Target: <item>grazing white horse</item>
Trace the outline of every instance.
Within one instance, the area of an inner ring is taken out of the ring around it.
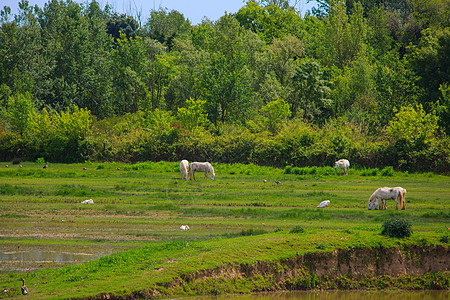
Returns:
[[[188,172],[189,164],[187,160],[182,160],[180,163],[180,170],[183,177],[183,179],[187,179],[188,176]]]
[[[341,159],[335,162],[335,171],[338,167],[341,175],[341,172],[344,171],[344,175],[348,175],[348,171],[350,164],[348,160],[346,159]]]
[[[180,228],[180,230],[184,231],[189,230],[190,230],[190,227],[187,225],[182,225]]]
[[[325,200],[321,202],[317,207],[318,208],[324,208],[329,206],[330,204],[330,200]]]
[[[203,178],[206,178],[208,174],[209,171],[210,175],[210,179],[213,180],[214,180],[215,174],[213,166],[208,162],[201,162],[203,163],[197,162],[192,162],[189,166],[188,171],[189,175],[189,179],[191,179],[191,174],[195,181],[196,180],[195,176],[195,172],[197,171],[201,172],[205,172],[205,177]]]
[[[397,202],[396,200],[396,207],[397,211],[399,209],[398,207],[399,205],[401,210],[405,210],[405,205],[406,199],[405,201],[406,195],[406,189],[405,189],[401,187],[395,187],[393,188],[399,191],[398,200]],[[384,201],[383,205],[386,209],[387,208],[386,205],[385,201]]]
[[[387,187],[381,187],[374,191],[374,192],[370,197],[368,203],[368,210],[375,209],[386,209],[386,200],[393,199],[396,203],[396,208],[398,211],[398,203],[400,199],[400,206],[405,210],[404,199],[406,192],[406,190],[400,187],[391,188]]]

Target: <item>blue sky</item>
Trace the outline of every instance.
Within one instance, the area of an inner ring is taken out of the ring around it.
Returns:
[[[176,10],[183,14],[185,18],[189,19],[193,25],[200,23],[204,16],[213,21],[221,17],[225,12],[234,13],[238,11],[241,7],[245,5],[246,0],[98,0],[102,8],[107,4],[111,5],[118,13],[126,13],[135,17],[137,16],[137,12],[141,13],[144,23],[152,9],[167,8],[170,10]],[[12,10],[13,14],[17,13],[19,0],[0,0],[0,8],[3,9],[3,6],[9,6]],[[306,0],[299,0],[296,8],[303,14],[314,5]],[[37,5],[42,8],[49,0],[28,0],[31,6]],[[90,2],[90,0],[73,0],[79,3]],[[294,3],[294,1],[289,2]]]

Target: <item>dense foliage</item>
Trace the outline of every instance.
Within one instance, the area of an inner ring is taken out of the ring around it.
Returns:
[[[450,21],[448,0],[359,1],[322,1],[316,10],[303,16],[288,1],[250,0],[235,14],[226,14],[214,21],[204,19],[200,24],[192,25],[180,12],[164,9],[154,10],[142,25],[131,16],[117,13],[108,5],[103,8],[95,1],[79,4],[69,0],[50,0],[42,7],[30,7],[27,0],[21,0],[18,15],[11,15],[9,7],[3,7],[0,17],[0,160],[44,158],[49,161],[67,162],[89,160],[176,160],[180,159],[251,163],[279,166],[329,165],[335,158],[346,156],[357,166],[378,167],[393,166],[400,169],[444,172],[450,168],[449,65]]]
[[[412,228],[411,230],[412,225],[407,220],[396,217],[386,219],[384,223],[383,222],[382,230],[381,234],[386,236],[399,238],[410,237],[412,233]]]

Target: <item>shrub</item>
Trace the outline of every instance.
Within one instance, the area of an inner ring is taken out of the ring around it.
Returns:
[[[382,226],[382,230],[381,234],[386,236],[393,237],[401,238],[408,237],[412,234],[412,228],[411,230],[412,225],[406,220],[394,217],[394,218],[387,219]]]
[[[442,236],[439,241],[442,243],[448,243],[449,241],[449,240],[448,236]]]
[[[324,250],[326,248],[324,244],[319,244],[314,247],[317,249]]]
[[[289,233],[293,234],[296,233],[302,233],[304,232],[304,228],[298,225],[296,225]]]
[[[285,169],[284,173],[287,174],[291,174],[293,170],[292,166],[289,165],[285,167]]]
[[[373,169],[365,169],[360,172],[360,176],[377,176],[377,175],[379,171],[378,167]]]
[[[381,176],[388,176],[390,177],[394,175],[394,168],[392,166],[388,166],[381,170]]]
[[[240,232],[234,233],[226,233],[222,235],[229,238],[244,236],[251,236],[265,234],[268,232],[262,229],[249,229],[247,230],[241,230]]]

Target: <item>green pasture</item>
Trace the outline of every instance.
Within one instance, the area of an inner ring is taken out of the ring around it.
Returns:
[[[92,261],[68,266],[51,262],[41,264],[0,262],[0,288],[8,288],[10,292],[0,297],[18,296],[20,292],[21,278],[25,278],[33,297],[38,299],[92,296],[104,292],[123,294],[147,288],[156,283],[163,283],[196,270],[213,268],[227,263],[254,262],[260,260],[275,260],[300,253],[328,251],[338,248],[355,247],[394,246],[399,244],[442,244],[442,238],[450,234],[450,177],[428,173],[422,174],[395,173],[392,169],[378,170],[350,170],[349,176],[338,176],[333,168],[293,168],[279,169],[249,165],[214,164],[216,175],[214,182],[197,173],[197,181],[182,180],[177,162],[140,163],[132,165],[116,163],[51,164],[44,170],[41,164],[25,162],[21,166],[2,162],[0,172],[0,252],[23,251],[57,251],[92,254],[104,257]],[[405,211],[395,211],[395,202],[389,201],[387,211],[367,211],[367,200],[375,189],[383,186],[401,186],[407,189]],[[393,216],[403,217],[412,224],[413,236],[405,239],[391,239],[380,235],[382,222]],[[331,200],[330,207],[323,209],[315,208],[322,200]],[[305,229],[303,233],[293,234],[288,232],[297,225]],[[170,295],[190,295],[189,291],[165,291]],[[94,205],[80,204],[85,199],[94,199]],[[179,226],[189,224],[191,231],[180,231]],[[235,287],[234,292],[246,292],[244,288]]]

